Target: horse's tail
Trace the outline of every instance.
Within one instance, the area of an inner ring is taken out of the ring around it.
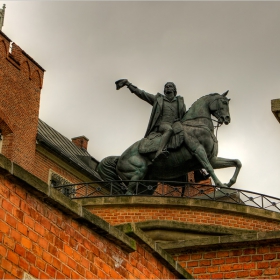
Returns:
[[[103,159],[102,159],[97,168],[97,171],[101,177],[104,181],[115,181],[120,180],[116,172],[116,167],[119,157],[120,156],[110,156]]]

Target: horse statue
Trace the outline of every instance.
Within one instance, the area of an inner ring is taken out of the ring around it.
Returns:
[[[186,113],[181,120],[182,128],[176,137],[181,140],[181,145],[171,150],[168,157],[153,162],[154,155],[157,149],[146,152],[141,152],[141,144],[147,139],[145,138],[133,144],[120,156],[111,156],[103,159],[98,166],[97,170],[103,180],[107,181],[128,180],[128,183],[123,194],[132,195],[135,193],[136,181],[145,180],[158,180],[159,182],[165,180],[175,180],[185,175],[189,172],[201,169],[205,169],[213,179],[214,183],[217,187],[231,187],[236,181],[242,165],[238,159],[230,159],[218,157],[218,142],[214,132],[214,127],[211,114],[217,119],[218,125],[224,124],[228,125],[230,123],[229,102],[231,100],[226,97],[228,91],[222,94],[212,93],[204,96],[195,101]],[[234,174],[227,184],[223,184],[215,174],[214,169],[228,168],[229,167],[235,167]],[[160,140],[160,134],[152,140],[157,145]],[[148,194],[152,194],[153,191]]]

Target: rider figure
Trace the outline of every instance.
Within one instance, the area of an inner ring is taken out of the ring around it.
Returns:
[[[117,90],[126,85],[133,94],[137,95],[141,99],[147,102],[153,106],[152,111],[147,130],[145,136],[146,138],[152,132],[160,132],[162,135],[159,146],[158,150],[153,161],[162,155],[166,156],[170,153],[166,150],[166,146],[171,137],[174,132],[172,127],[174,123],[179,122],[182,118],[186,112],[186,108],[183,97],[177,96],[177,92],[175,84],[171,82],[167,82],[164,87],[164,95],[158,93],[154,95],[139,89],[128,81],[127,79],[124,79],[116,81]]]

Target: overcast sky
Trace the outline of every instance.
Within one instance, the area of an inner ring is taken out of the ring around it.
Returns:
[[[280,197],[280,125],[271,111],[271,100],[280,98],[280,2],[210,2],[183,2],[143,2],[129,1],[97,2],[91,1],[81,2],[1,1],[0,5],[6,4],[6,12],[3,32],[41,65],[46,71],[41,95],[40,118],[68,138],[84,135],[89,138],[88,151],[98,160],[111,155],[121,155],[125,149],[144,136],[152,107],[129,92],[126,88],[116,91],[114,82],[121,78],[126,78],[140,88],[152,93],[163,92],[164,83],[171,81],[176,84],[179,95],[183,96],[188,108],[198,98],[209,93],[229,91],[231,119],[230,125],[220,127],[218,132],[219,148],[219,156],[239,159],[244,163],[237,182],[233,187],[259,192]],[[234,169],[216,171],[223,182],[228,182]]]

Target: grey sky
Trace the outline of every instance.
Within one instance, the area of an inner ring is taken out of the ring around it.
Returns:
[[[280,197],[279,146],[280,125],[271,112],[270,101],[280,97],[280,2],[210,2],[133,2],[73,2],[7,1],[3,32],[37,61],[46,71],[41,97],[40,118],[68,138],[84,135],[90,139],[88,150],[98,160],[110,155],[119,155],[131,144],[143,137],[147,126],[151,110],[151,106],[130,93],[126,88],[116,92],[114,82],[121,78],[126,78],[139,87],[151,93],[163,92],[164,82],[171,81],[176,84],[179,95],[183,96],[188,107],[200,96],[213,92],[223,92],[229,89],[230,107],[232,121],[230,125],[220,127],[218,132],[219,148],[219,156],[241,159],[243,166],[235,187],[264,193]],[[233,173],[233,169],[216,171],[222,181],[227,182]]]

